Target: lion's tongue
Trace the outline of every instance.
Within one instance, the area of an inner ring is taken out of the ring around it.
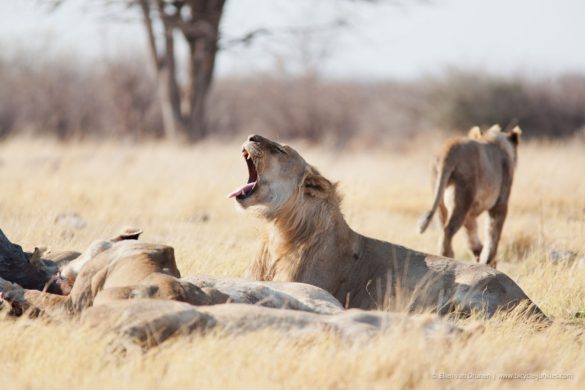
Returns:
[[[237,196],[246,194],[248,192],[255,186],[256,182],[254,181],[255,182],[248,183],[240,188],[231,193],[226,197],[228,198],[232,198]]]

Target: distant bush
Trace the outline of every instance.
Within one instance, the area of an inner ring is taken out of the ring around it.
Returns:
[[[259,74],[251,76],[216,80],[208,104],[209,129],[211,134],[225,136],[257,132],[280,138],[303,138],[341,144],[348,142],[367,144],[384,142],[392,143],[438,129],[461,132],[476,124],[482,125],[518,123],[524,129],[527,137],[566,137],[585,127],[585,75],[564,76],[553,80],[528,80],[517,77],[501,77],[477,73],[454,71],[442,77],[405,82],[391,81],[365,83],[356,81],[325,80],[313,74],[294,76],[286,74]],[[146,61],[133,55],[97,63],[87,63],[69,56],[39,56],[25,53],[9,59],[0,55],[0,137],[22,134],[52,136],[64,140],[72,139],[114,137],[128,139],[150,139],[162,137],[162,120],[156,92],[156,83]]]
[[[51,59],[18,56],[12,60],[0,59],[0,136],[7,136],[17,134],[40,135],[50,135],[62,140],[110,136],[133,137],[153,137],[161,135],[161,123],[159,109],[154,92],[156,86],[143,63],[130,58],[96,64],[88,64],[62,57]]]
[[[325,81],[315,76],[298,77],[266,75],[260,75],[248,78],[217,80],[210,102],[210,115],[215,134],[251,133],[257,132],[280,138],[305,138],[311,140],[327,141],[338,145],[353,141],[358,138],[361,144],[379,143],[381,139],[391,141],[411,136],[415,132],[427,129],[424,115],[425,99],[417,85],[397,82],[390,82],[366,84],[349,81]]]
[[[520,78],[500,77],[474,73],[454,72],[434,83],[430,90],[429,98],[434,109],[435,121],[447,128],[466,129],[474,125],[488,126],[495,123],[505,124],[516,123],[527,130],[526,137],[565,137],[575,133],[585,126],[585,76],[565,76],[552,80],[525,80]]]

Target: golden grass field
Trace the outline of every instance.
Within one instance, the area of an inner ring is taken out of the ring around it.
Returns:
[[[509,213],[499,251],[499,268],[510,275],[546,313],[555,319],[552,326],[540,331],[523,320],[503,317],[482,322],[484,331],[452,340],[430,340],[413,331],[399,330],[385,334],[370,342],[349,342],[328,334],[291,340],[286,334],[266,331],[234,337],[211,336],[175,339],[147,352],[130,350],[125,354],[113,353],[112,340],[72,324],[55,324],[29,320],[0,319],[0,384],[4,389],[133,388],[369,388],[540,387],[584,388],[585,381],[585,319],[574,318],[576,312],[585,309],[585,267],[553,264],[547,259],[550,249],[573,251],[585,256],[585,141],[577,140],[560,144],[522,143]],[[11,240],[29,250],[43,244],[55,250],[82,250],[94,239],[110,237],[125,225],[140,226],[145,232],[140,240],[173,245],[181,274],[241,275],[254,255],[262,224],[255,217],[239,212],[225,195],[248,178],[238,139],[224,146],[215,141],[184,148],[165,144],[57,144],[50,141],[12,140],[0,144],[0,227]],[[421,236],[416,231],[416,220],[431,205],[430,164],[439,144],[434,141],[424,147],[408,146],[391,150],[333,151],[301,143],[292,144],[329,179],[338,180],[344,197],[343,210],[352,228],[367,235],[435,253],[438,234],[436,226]],[[88,224],[78,231],[54,222],[58,213],[77,211]],[[454,240],[457,257],[471,262],[462,231]],[[502,379],[503,375],[548,374],[549,378]],[[443,379],[452,374],[474,374],[475,379]]]

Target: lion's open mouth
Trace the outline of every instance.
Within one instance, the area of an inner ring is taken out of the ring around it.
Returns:
[[[247,198],[252,195],[256,187],[258,179],[258,174],[252,157],[248,151],[244,147],[242,150],[242,154],[247,164],[249,175],[247,183],[243,186],[237,189],[228,195],[228,198],[232,198],[234,197],[238,200],[243,200]]]

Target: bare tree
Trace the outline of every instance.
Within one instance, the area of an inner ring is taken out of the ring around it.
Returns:
[[[150,54],[158,82],[158,94],[162,109],[165,134],[168,138],[175,139],[198,140],[206,135],[206,103],[212,80],[218,46],[219,26],[226,0],[138,0],[147,34]],[[175,39],[179,34],[184,38],[188,46],[187,71],[187,88],[183,94],[178,81],[178,72],[175,56]],[[155,28],[157,19],[163,39],[156,39]]]
[[[220,35],[219,28],[226,0],[95,0],[104,4],[111,5],[115,4],[139,8],[147,36],[150,55],[157,81],[157,91],[162,113],[165,136],[170,139],[184,141],[195,141],[207,136],[206,103],[212,82]],[[182,37],[187,45],[186,87],[182,88],[179,80],[180,68],[176,61],[176,41],[177,37]],[[265,29],[257,29],[237,38],[225,42],[226,47],[241,44],[247,45],[258,36],[271,33]],[[351,0],[361,2],[400,4],[402,0]],[[51,0],[53,9],[59,6],[65,0]]]
[[[139,7],[142,17],[142,21],[146,31],[151,61],[156,75],[157,85],[157,94],[160,102],[165,136],[170,139],[185,141],[195,141],[205,136],[207,132],[206,123],[206,101],[212,82],[219,37],[219,27],[226,0],[95,0],[94,3],[100,3],[114,9]],[[176,39],[182,37],[187,45],[186,87],[182,88],[179,81],[180,69],[176,61]],[[65,0],[48,0],[50,12],[56,9],[66,1]]]

